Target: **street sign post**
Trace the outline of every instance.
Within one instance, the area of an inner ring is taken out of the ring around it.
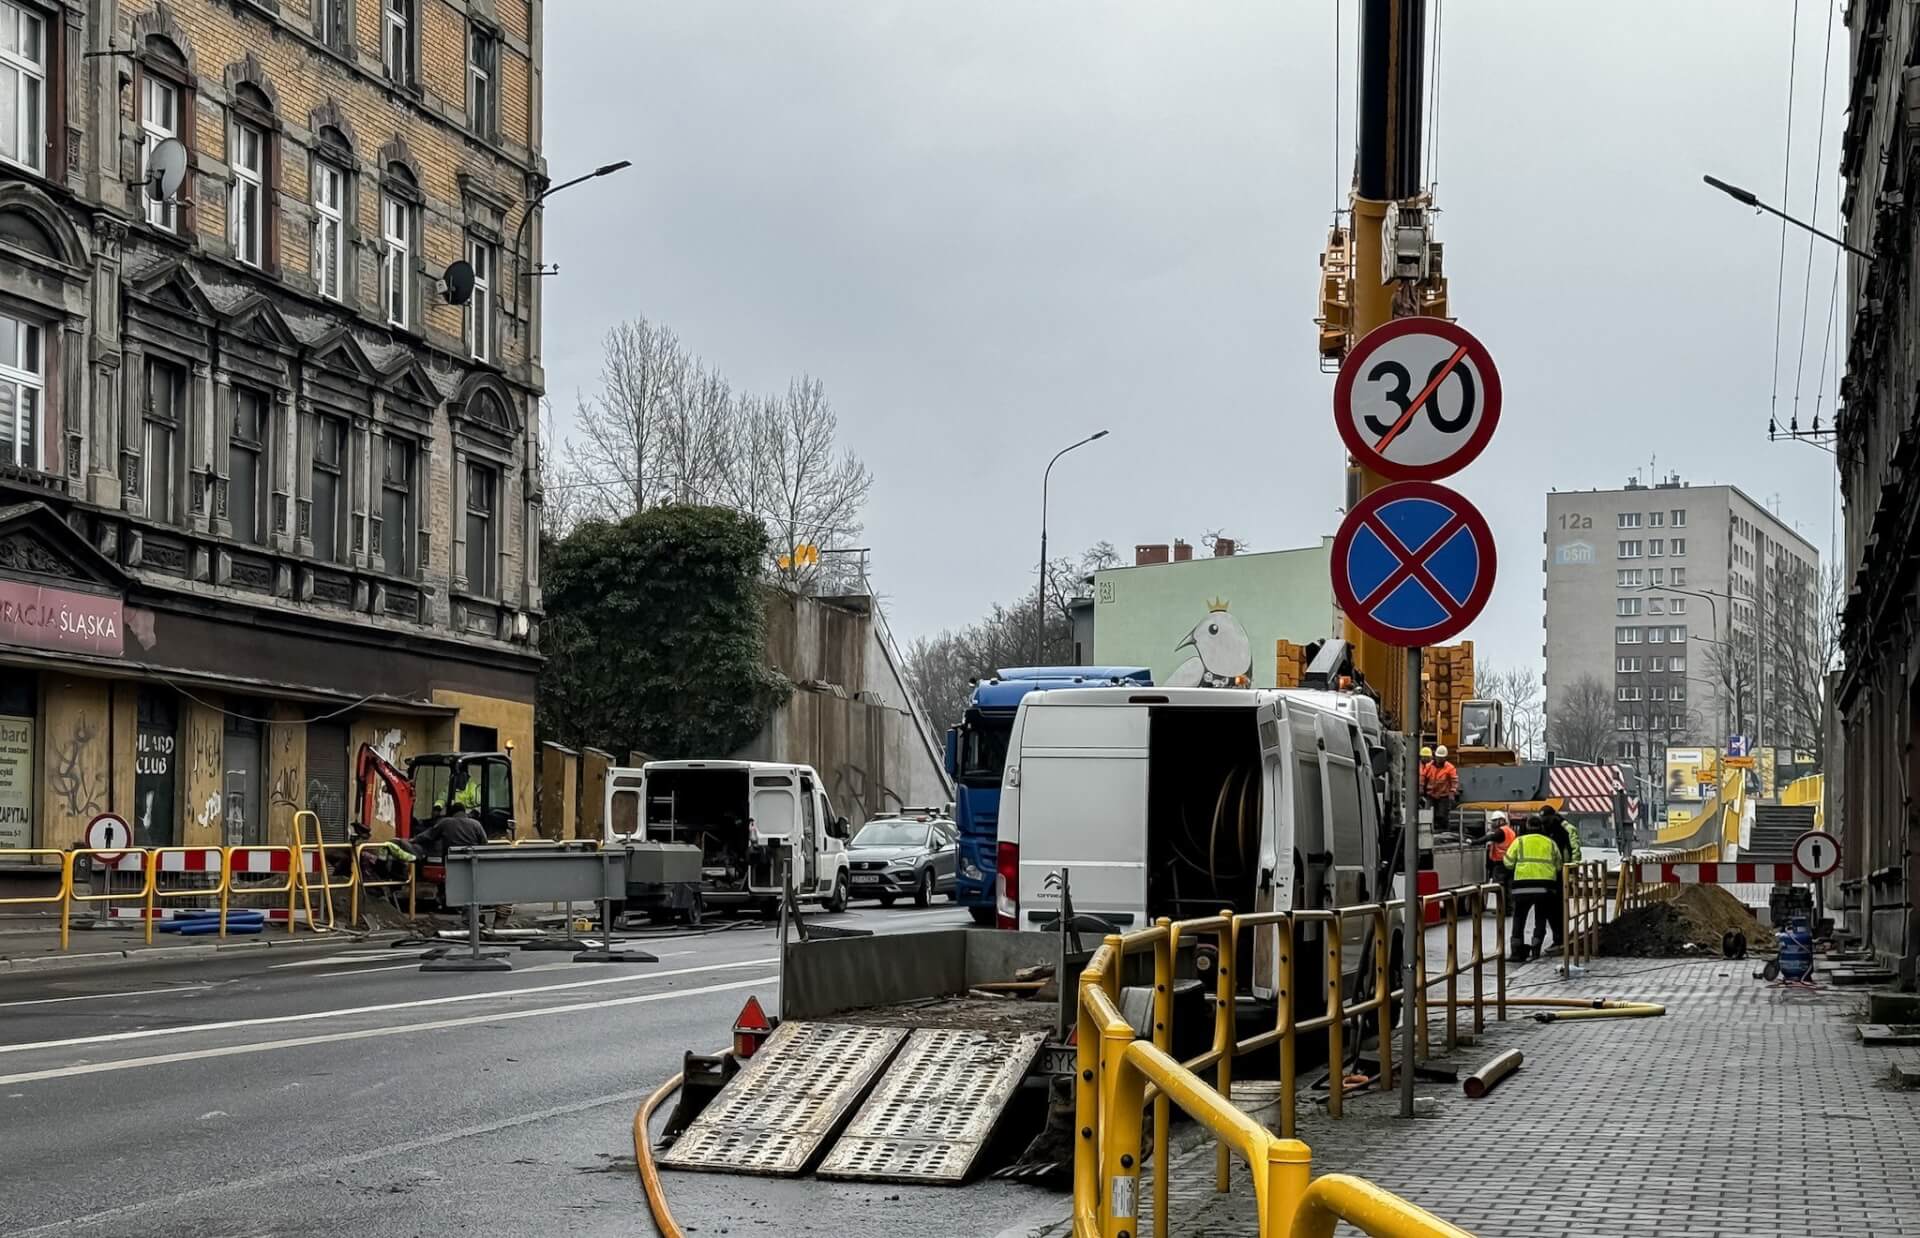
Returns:
[[[1826,877],[1838,869],[1841,858],[1840,844],[1835,837],[1822,831],[1812,830],[1801,834],[1794,843],[1793,858],[1795,866],[1809,877],[1815,879]]]
[[[1427,482],[1403,482],[1387,486],[1356,503],[1339,529],[1332,547],[1332,586],[1344,614],[1361,630],[1388,645],[1410,648],[1445,642],[1464,630],[1484,607],[1492,591],[1496,568],[1495,544],[1485,519],[1466,499],[1448,488]]]
[[[1435,480],[1458,472],[1483,451],[1497,426],[1502,400],[1500,379],[1488,350],[1466,330],[1447,320],[1428,316],[1395,319],[1371,332],[1358,343],[1341,368],[1334,391],[1335,424],[1355,462],[1395,480]]]
[[[1743,735],[1730,735],[1727,741],[1726,752],[1729,757],[1746,757],[1750,755],[1747,737]]]
[[[84,833],[84,842],[87,849],[97,852],[94,858],[97,862],[110,863],[118,861],[125,853],[119,849],[131,846],[134,834],[125,819],[114,813],[104,812],[95,816],[88,824]]]

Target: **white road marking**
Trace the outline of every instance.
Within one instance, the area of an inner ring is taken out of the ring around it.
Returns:
[[[14,1053],[255,1026],[261,1026],[503,998],[621,983],[638,983],[677,976],[763,965],[779,961],[774,956],[754,959],[653,972],[620,975],[558,984],[488,991],[417,1000],[249,1019],[232,1020],[132,1031],[50,1041],[0,1045],[0,1053]]]
[[[116,998],[125,998],[152,995],[203,992],[214,986],[205,984],[197,984],[186,986],[174,986],[145,990],[78,995],[62,997],[0,1002],[0,1008],[5,1008]]]
[[[671,990],[609,999],[406,1024],[393,1025],[269,1041],[215,1047],[139,1058],[93,1062],[0,1076],[0,1086],[163,1065],[180,1062],[260,1053],[292,1048],[512,1021],[528,1018],[684,998],[777,983],[778,976],[765,976],[684,990]]]
[[[384,972],[407,970],[419,971],[420,963],[418,959],[402,964],[374,967],[361,966],[352,964],[344,965],[339,971],[325,973],[326,976],[345,976],[354,977]]]
[[[269,965],[271,970],[298,968],[309,968],[339,965],[359,961],[369,961],[396,958],[396,952],[392,948],[383,950],[346,952],[313,959],[304,959]]]
[[[564,1117],[615,1104],[640,1100],[649,1094],[652,1087],[598,1096],[570,1104],[528,1113],[490,1123],[469,1126],[418,1139],[365,1150],[327,1162],[310,1162],[236,1181],[213,1184],[170,1195],[141,1200],[101,1211],[8,1233],[6,1238],[29,1238],[93,1226],[155,1208],[170,1209],[211,1196],[278,1185],[309,1175],[321,1175],[365,1163],[405,1158],[408,1154],[466,1139],[481,1137],[517,1127]]]

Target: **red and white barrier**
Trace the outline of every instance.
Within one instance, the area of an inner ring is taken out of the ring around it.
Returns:
[[[288,873],[291,866],[290,849],[282,847],[241,847],[231,850],[233,874],[266,875]],[[200,873],[217,874],[221,868],[221,849],[215,847],[174,849],[161,852],[158,857],[158,873]],[[115,872],[140,873],[147,861],[145,851],[133,851],[125,854],[110,865]],[[304,871],[315,875],[320,871],[321,859],[318,850],[310,849],[304,853]]]
[[[1643,863],[1639,865],[1639,880],[1644,884],[1701,884],[1718,885],[1795,883],[1806,880],[1792,863],[1768,863],[1710,862],[1706,863]]]
[[[192,918],[195,913],[203,917],[207,915],[209,908],[197,908],[154,907],[152,911],[152,919],[157,922],[169,921],[180,918]],[[110,919],[117,921],[140,922],[147,918],[147,909],[140,906],[113,905],[109,909]],[[263,910],[263,918],[268,924],[283,925],[288,924],[289,913],[287,908],[281,907]],[[292,914],[293,923],[304,924],[308,922],[307,912],[296,908]],[[233,912],[242,912],[241,908],[233,908]]]

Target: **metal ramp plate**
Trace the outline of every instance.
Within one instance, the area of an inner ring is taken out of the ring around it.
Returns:
[[[659,1160],[660,1165],[678,1169],[786,1176],[802,1174],[906,1038],[906,1030],[807,1022],[783,1023]]]
[[[1039,1052],[1045,1037],[1041,1032],[999,1032],[923,1028],[913,1031],[906,1045],[821,1166],[819,1177],[877,1181],[961,1183],[991,1134],[999,1116]]]

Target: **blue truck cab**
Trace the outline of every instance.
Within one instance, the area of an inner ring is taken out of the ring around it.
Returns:
[[[995,888],[999,802],[1010,733],[1019,703],[1029,692],[1051,689],[1124,685],[1152,686],[1151,669],[1138,667],[1058,666],[1003,668],[975,684],[961,722],[947,732],[945,765],[955,787],[954,817],[958,839],[955,899],[967,908],[976,923],[991,926],[995,921]]]

